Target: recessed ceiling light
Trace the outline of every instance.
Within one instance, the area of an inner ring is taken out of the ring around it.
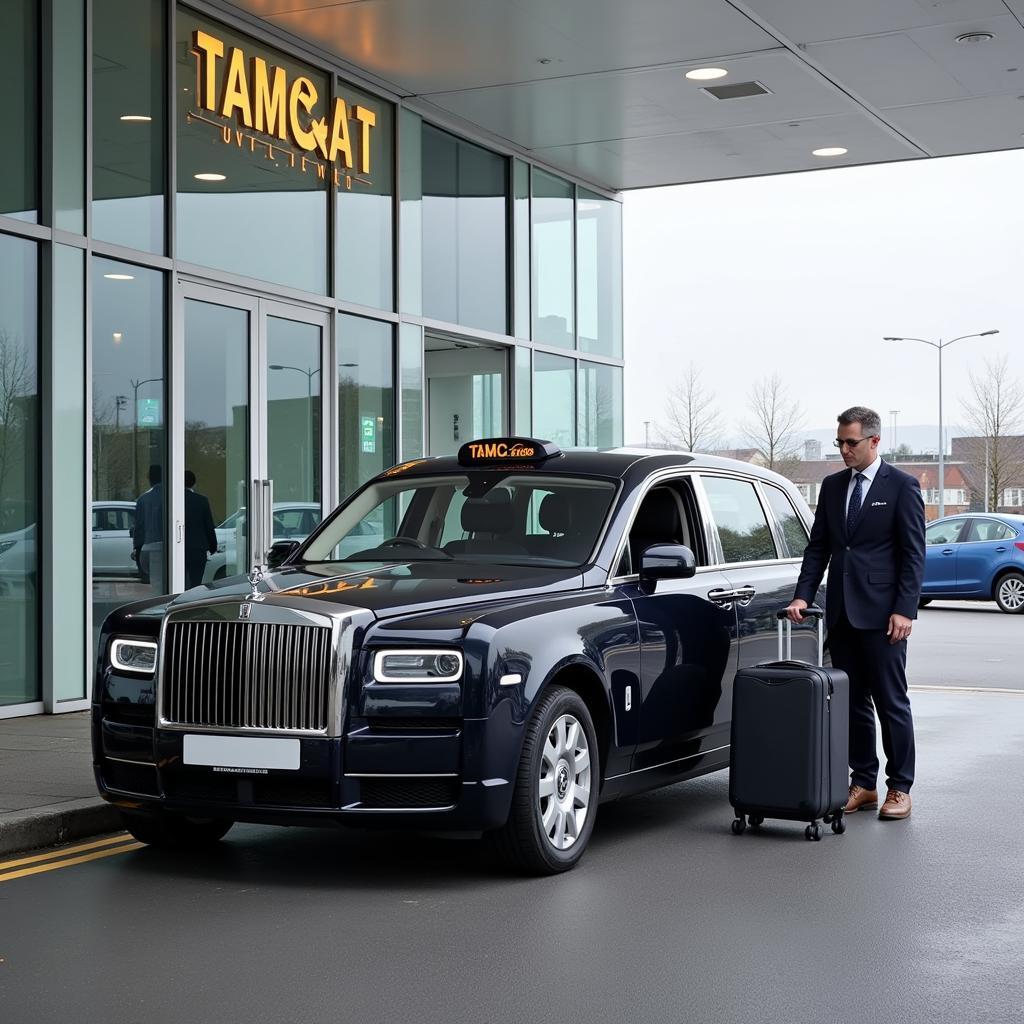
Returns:
[[[964,33],[956,37],[956,43],[967,44],[986,43],[993,40],[995,34],[985,31],[976,31]]]
[[[147,123],[152,121],[152,117],[147,115],[137,114],[127,114],[120,117],[120,121],[125,122],[136,122]]]
[[[724,77],[729,73],[726,69],[711,67],[699,68],[688,71],[685,75],[686,79],[701,81],[714,80]]]
[[[845,155],[848,151],[845,147],[825,147],[813,150],[811,154],[820,157],[835,157]]]
[[[218,182],[226,180],[226,175],[214,172],[202,172],[194,174],[194,178],[201,181]]]
[[[103,275],[106,279],[121,281],[134,280],[134,275],[122,273],[108,273]]]
[[[122,332],[113,332],[112,336],[114,344],[119,344],[122,340],[123,337]]]

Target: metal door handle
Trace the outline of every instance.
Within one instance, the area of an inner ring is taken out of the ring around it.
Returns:
[[[942,554],[945,555],[950,555],[955,553],[954,549],[950,548],[946,548],[948,549],[943,549]]]
[[[736,599],[736,594],[735,590],[718,589],[708,591],[707,596],[712,603],[725,607],[730,607]]]
[[[999,546],[994,549],[996,553],[1002,553],[1006,551],[1008,549],[1003,545]]]
[[[756,595],[756,589],[749,585],[737,588],[733,592],[735,597],[741,606],[744,607],[748,605]]]

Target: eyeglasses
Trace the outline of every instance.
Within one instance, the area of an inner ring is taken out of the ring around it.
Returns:
[[[844,445],[852,450],[865,441],[871,440],[873,437],[862,437],[862,438],[850,440],[839,439],[835,439],[833,443],[836,448],[841,449]]]

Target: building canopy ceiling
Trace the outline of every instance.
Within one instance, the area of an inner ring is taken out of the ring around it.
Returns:
[[[470,126],[527,152],[537,160],[610,189],[620,190],[839,166],[1024,147],[1024,0],[305,0],[236,0],[234,5],[362,70],[448,124]],[[705,89],[748,84],[751,95],[718,99]],[[685,73],[710,66],[728,73],[714,81],[690,80]],[[816,149],[845,149],[841,155],[814,156]]]

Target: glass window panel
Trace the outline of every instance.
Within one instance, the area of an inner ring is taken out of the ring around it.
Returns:
[[[575,443],[575,360],[542,352],[534,352],[533,404],[533,436],[553,441],[563,447],[572,447]]]
[[[514,433],[522,435],[531,436],[532,428],[532,354],[530,349],[518,345],[515,354],[515,367],[516,401]]]
[[[746,481],[708,476],[702,478],[713,518],[717,526],[725,563],[739,563],[773,559],[777,557],[774,541],[763,510],[753,485]]]
[[[417,325],[401,324],[399,337],[400,359],[399,377],[401,421],[402,426],[401,461],[422,457],[424,452],[423,367],[423,348],[422,331]]]
[[[0,93],[5,99],[4,111],[6,142],[3,159],[0,163],[0,214],[34,223],[38,221],[39,193],[39,23],[38,0],[3,0],[3,29],[0,33]]]
[[[337,196],[337,228],[336,295],[346,301],[388,310],[393,308],[394,249],[393,214],[394,186],[393,152],[394,110],[393,106],[338,80],[335,93],[345,99],[351,112],[358,106],[373,116],[375,124],[364,133],[361,120],[353,123],[361,129],[351,138],[356,166],[353,173],[339,180]],[[369,146],[364,148],[364,134],[369,140]]]
[[[579,348],[583,351],[617,358],[622,356],[622,269],[621,204],[580,188],[577,201],[577,266],[579,333]]]
[[[368,479],[392,465],[395,461],[394,418],[394,365],[392,325],[353,316],[339,316],[338,321],[338,387],[340,496],[342,500]]]
[[[327,76],[230,29],[180,7],[177,18],[177,254],[180,259],[275,282],[315,293],[327,292],[327,186],[342,161],[341,155],[332,163],[323,156],[318,139],[331,128],[332,114]],[[354,120],[347,125],[350,132],[360,127]]]
[[[38,665],[38,464],[39,460],[38,403],[38,261],[36,244],[0,234],[0,706],[32,702],[42,698]]]
[[[422,198],[423,179],[422,158],[423,129],[421,117],[407,110],[402,110],[400,120],[400,198],[401,238],[399,283],[401,312],[422,314],[423,203]]]
[[[533,182],[532,215],[532,271],[533,339],[542,343],[567,348],[574,348],[573,241],[573,189],[570,183],[534,168],[532,174]]]
[[[164,252],[164,207],[166,146],[166,20],[163,0],[93,0],[93,180],[92,235],[96,238],[155,253]]]
[[[513,332],[518,338],[529,338],[531,334],[530,311],[530,201],[529,182],[530,166],[517,158],[513,163],[513,216],[514,238],[514,281],[515,309]]]
[[[808,542],[808,534],[805,526],[786,494],[776,487],[765,485],[764,492],[774,515],[781,527],[785,546],[783,557],[797,558],[802,556]]]
[[[428,317],[504,334],[507,330],[506,232],[507,214],[507,159],[424,124],[422,146],[423,188],[423,313]]]
[[[120,604],[161,594],[169,589],[165,553],[166,494],[163,477],[166,466],[165,305],[164,275],[160,272],[94,256],[92,263],[92,407],[92,487],[94,523],[102,522],[111,529],[94,530],[92,539],[94,640],[106,614]]]
[[[579,366],[578,414],[578,444],[587,447],[612,447],[622,443],[623,416],[622,371],[620,367],[581,362]]]
[[[52,99],[53,115],[49,129],[52,133],[54,157],[52,168],[53,221],[54,228],[79,234],[85,234],[85,110],[83,100],[86,90],[85,15],[86,4],[81,0],[51,0],[54,27],[52,50]]]

